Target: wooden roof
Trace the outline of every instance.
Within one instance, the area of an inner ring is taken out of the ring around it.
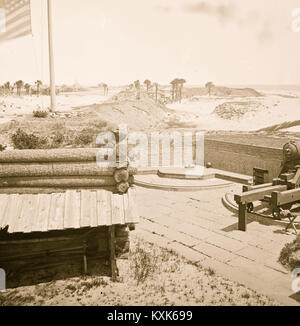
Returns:
[[[75,229],[86,227],[93,227],[118,224],[137,223],[138,219],[135,203],[135,192],[134,188],[130,188],[126,194],[120,195],[103,189],[97,190],[68,190],[64,192],[48,194],[0,194],[0,229],[8,226],[8,233],[19,233],[44,232],[56,230]]]

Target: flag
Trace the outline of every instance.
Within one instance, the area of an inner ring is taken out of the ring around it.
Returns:
[[[30,34],[31,34],[31,19],[30,0],[0,0],[0,42],[6,41]]]

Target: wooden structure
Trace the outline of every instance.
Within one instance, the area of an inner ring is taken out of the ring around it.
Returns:
[[[118,169],[109,167],[99,167],[96,162],[97,149],[63,149],[61,150],[31,150],[9,151],[0,153],[0,267],[7,271],[19,269],[37,268],[51,264],[65,263],[69,259],[78,258],[82,261],[83,271],[87,272],[89,257],[107,257],[110,261],[112,279],[117,275],[116,256],[129,250],[129,231],[138,221],[135,203],[135,190],[133,186],[133,169],[127,168]]]
[[[273,217],[277,219],[288,218],[289,222],[288,227],[292,226],[297,233],[297,231],[294,225],[295,219],[299,216],[292,213],[290,210],[294,204],[300,203],[300,142],[290,141],[283,146],[283,158],[281,171],[278,177],[273,179],[272,182],[254,185],[243,185],[243,194],[234,196],[235,200],[239,206],[239,221],[238,226],[239,230],[246,231],[246,226],[247,222],[246,217],[246,211],[250,212],[254,209],[253,202],[256,201],[261,201],[269,204],[269,205],[272,210]]]
[[[253,181],[254,185],[257,185],[266,183],[268,175],[268,170],[259,168],[253,168]]]

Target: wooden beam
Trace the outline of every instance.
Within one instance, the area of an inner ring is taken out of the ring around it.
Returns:
[[[240,203],[239,202],[239,206],[238,219],[239,217],[238,224],[238,230],[245,231],[246,231],[247,225],[246,205],[247,204]]]
[[[239,203],[243,203],[243,204],[255,201],[264,199],[265,194],[266,195],[270,195],[273,191],[283,191],[287,190],[287,186],[285,185],[278,185],[274,186],[271,186],[244,192],[240,195],[236,195],[235,194],[234,199],[239,205]]]
[[[115,248],[115,225],[111,225],[110,227],[109,225],[109,243],[110,259],[111,275],[112,281],[116,281],[117,275],[116,257]]]
[[[264,183],[266,184],[254,185],[243,185],[243,192],[245,192],[249,191],[263,188],[272,186],[272,183]]]
[[[86,257],[87,251],[87,241],[84,240],[83,243],[83,266],[84,274],[87,274],[87,255]]]
[[[300,200],[300,188],[295,188],[297,189],[293,189],[281,192],[277,191],[272,192],[271,197],[271,203],[272,207],[276,207],[284,205],[284,204],[293,203]]]
[[[300,168],[298,167],[296,172],[293,178],[288,181],[288,184],[289,188],[294,188],[298,186],[299,186],[300,180]]]

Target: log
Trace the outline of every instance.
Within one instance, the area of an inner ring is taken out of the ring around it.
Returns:
[[[129,172],[125,168],[123,169],[119,169],[115,170],[113,175],[114,179],[116,182],[117,183],[123,182],[127,182],[129,178]]]
[[[111,167],[101,167],[95,162],[55,162],[53,163],[49,162],[47,163],[4,163],[0,164],[0,177],[31,177],[44,176],[42,177],[51,176],[113,176],[117,168]],[[132,175],[136,173],[136,169],[129,167],[128,170],[127,175]]]
[[[116,184],[114,178],[110,176],[99,176],[95,177],[91,176],[72,176],[68,177],[67,176],[63,177],[22,177],[0,178],[0,187],[51,187],[55,188],[88,187],[92,187],[115,186]],[[128,182],[133,183],[132,176]]]
[[[45,150],[41,149],[31,150],[10,150],[4,151],[0,153],[0,163],[6,163],[27,162],[25,163],[34,162],[63,162],[96,161],[96,156],[100,148],[71,148],[69,149],[65,148],[62,149],[51,149]]]
[[[127,191],[129,188],[129,183],[127,182],[120,182],[122,183],[118,183],[116,186],[117,191],[122,194],[127,192]]]
[[[89,190],[93,190],[96,188],[94,187],[79,187],[73,186],[75,187],[55,187],[57,188],[51,187],[0,187],[0,194],[44,194],[59,193],[63,192],[67,190],[83,190],[81,189]],[[116,190],[116,186],[102,186],[101,189],[107,190],[113,192]]]

